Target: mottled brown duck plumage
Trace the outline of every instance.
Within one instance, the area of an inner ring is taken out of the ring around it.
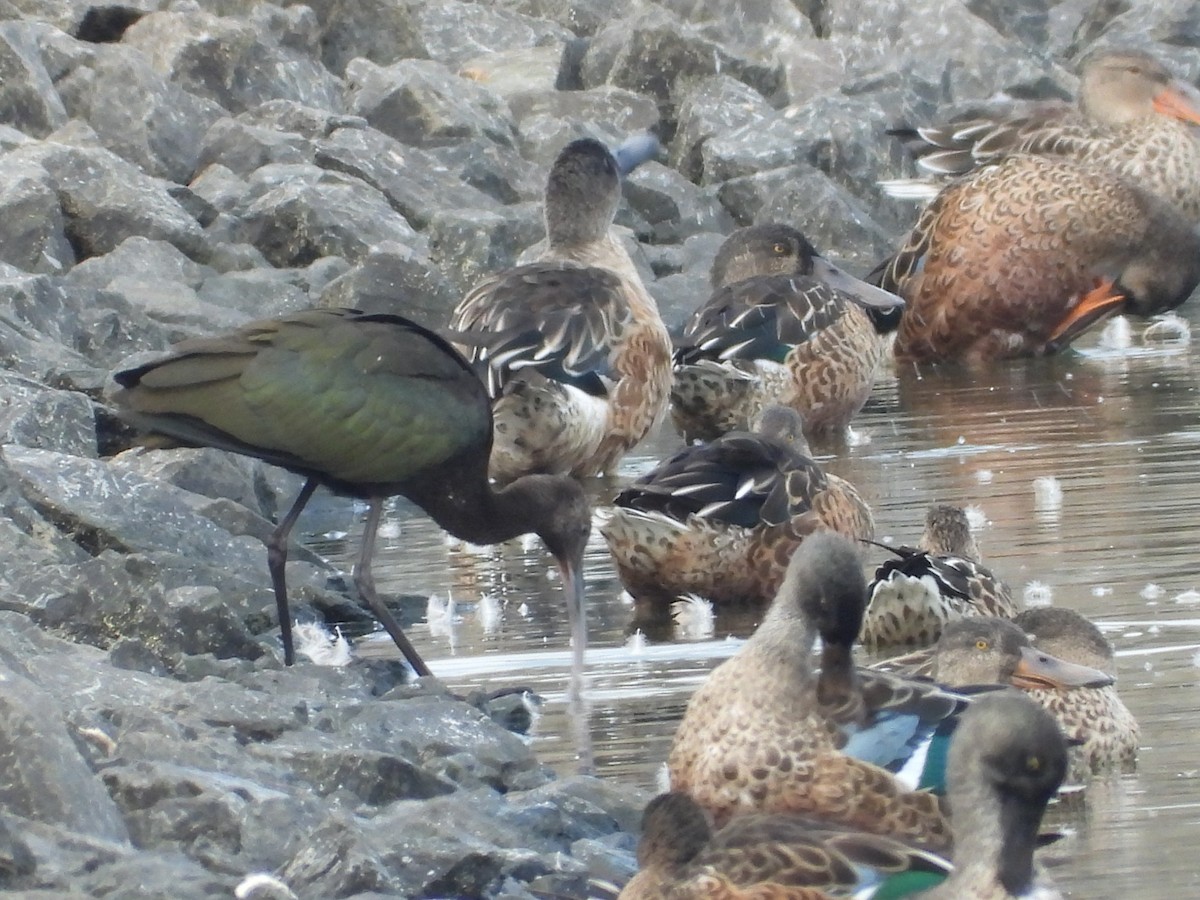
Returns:
[[[947,623],[971,615],[1013,617],[1020,609],[1007,585],[983,563],[965,511],[961,507],[938,503],[927,512],[924,531],[916,548],[901,546],[890,549],[896,556],[878,567],[868,588],[870,600],[865,614],[861,639],[869,649],[901,647],[919,648],[935,643]]]
[[[686,593],[720,604],[761,607],[774,598],[794,549],[812,532],[826,528],[856,539],[873,537],[874,525],[870,509],[851,484],[826,472],[808,455],[799,414],[790,408],[772,405],[766,409],[758,432],[732,432],[708,443],[685,448],[622,490],[600,528],[612,553],[621,582],[638,603],[666,607]]]
[[[1076,743],[1070,749],[1072,778],[1081,779],[1091,775],[1135,768],[1141,732],[1136,719],[1119,697],[1115,685],[1061,691],[1043,687],[1030,689],[1031,696],[1053,716],[1067,737]],[[1039,607],[1024,611],[1013,621],[1029,635],[1034,647],[1070,662],[1092,667],[1115,676],[1113,647],[1096,626],[1075,610],[1055,607]]]
[[[1017,692],[1001,692],[979,698],[962,716],[950,746],[948,762],[948,798],[954,814],[954,864],[903,841],[789,814],[747,812],[713,833],[700,807],[680,792],[660,795],[647,806],[638,851],[639,871],[621,893],[622,900],[699,900],[703,898],[766,898],[797,900],[873,896],[872,890],[893,891],[887,896],[909,896],[916,885],[937,885],[918,894],[936,900],[1058,900],[1062,896],[1033,860],[1041,819],[1048,802],[1062,782],[1066,768],[1066,749],[1062,734],[1045,712]]]
[[[495,436],[490,471],[497,480],[508,481],[527,473],[570,473],[580,477],[611,473],[626,452],[640,441],[665,415],[671,379],[671,347],[668,333],[625,248],[610,229],[620,196],[620,175],[646,154],[640,153],[623,165],[601,142],[585,138],[568,144],[555,160],[548,179],[545,201],[547,239],[536,260],[486,278],[462,299],[451,321],[455,343],[482,372],[492,398]]]
[[[1200,140],[1193,125],[1200,124],[1200,95],[1192,85],[1173,77],[1160,60],[1140,51],[1112,50],[1093,54],[1081,65],[1078,104],[1043,103],[1026,110],[1008,110],[930,127],[898,131],[916,158],[919,170],[932,175],[959,175],[1017,153],[1069,159],[1108,170],[1164,198],[1192,222],[1200,220]]]
[[[1186,300],[1200,279],[1200,240],[1185,219],[1162,200],[1100,168],[1069,161],[1017,155],[987,167],[945,187],[924,210],[901,250],[875,273],[880,285],[901,295],[908,302],[895,341],[895,356],[899,361],[982,363],[999,359],[1047,354],[1062,348],[1097,321],[1119,312],[1147,316],[1174,308]]]
[[[780,403],[803,414],[807,434],[814,439],[841,434],[866,401],[899,316],[902,301],[842,272],[822,257],[798,230],[782,224],[766,224],[743,228],[731,234],[715,257],[711,272],[712,296],[689,317],[675,346],[671,414],[676,427],[687,440],[708,440],[732,430],[746,431],[767,404]]]
[[[805,540],[792,558],[784,582],[760,626],[733,657],[716,667],[690,701],[667,757],[671,788],[691,795],[720,825],[737,815],[753,811],[804,814],[944,850],[951,836],[937,796],[910,789],[888,770],[863,759],[891,766],[914,748],[874,727],[896,711],[931,724],[958,713],[967,701],[928,682],[890,681],[853,666],[851,648],[860,628],[866,586],[855,545],[839,535],[824,531]],[[822,640],[821,671],[813,672],[809,657],[818,633]],[[842,751],[854,749],[859,759]]]

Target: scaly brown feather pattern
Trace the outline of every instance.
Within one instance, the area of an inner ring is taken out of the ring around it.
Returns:
[[[1178,214],[1149,194],[1106,173],[1074,163],[1015,156],[948,186],[925,208],[906,243],[881,272],[880,286],[897,292],[908,302],[895,343],[896,358],[905,361],[954,361],[975,364],[991,360],[1048,353],[1058,348],[1052,339],[1084,295],[1101,279],[1115,280],[1127,298],[1125,308],[1142,316],[1163,311],[1185,300],[1200,279],[1200,240]]]

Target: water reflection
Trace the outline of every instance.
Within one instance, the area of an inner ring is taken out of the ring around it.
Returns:
[[[1200,544],[1200,399],[1194,353],[1094,350],[1085,355],[1017,363],[988,373],[901,371],[883,381],[855,426],[857,439],[825,467],[855,484],[875,510],[880,539],[915,541],[929,503],[950,501],[978,506],[981,548],[989,565],[1020,593],[1033,583],[1056,604],[1075,607],[1099,622],[1116,646],[1121,695],[1141,722],[1144,743],[1138,772],[1090,790],[1083,802],[1058,812],[1079,828],[1077,838],[1056,853],[1058,880],[1073,896],[1112,897],[1127,893],[1153,897],[1200,896],[1200,871],[1191,854],[1200,834],[1200,761],[1193,744],[1200,703],[1200,581],[1197,548]],[[553,564],[537,545],[479,549],[448,544],[441,532],[399,500],[388,515],[399,527],[378,547],[375,570],[381,592],[453,596],[457,615],[438,631],[418,623],[409,632],[434,671],[458,689],[527,683],[547,699],[534,743],[545,762],[569,772],[573,758],[564,711],[567,627]],[[590,724],[599,773],[653,789],[676,723],[691,692],[716,662],[729,654],[754,623],[717,616],[713,636],[661,645],[630,643],[632,608],[623,597],[601,537],[594,535],[587,559]],[[631,478],[680,445],[668,427],[625,463],[617,482]],[[308,523],[311,531],[328,531],[322,515],[348,515],[345,501],[328,501]],[[613,495],[615,484],[590,485],[598,504]],[[324,542],[319,551],[347,568],[351,561]],[[874,565],[886,554],[877,548],[865,554]]]

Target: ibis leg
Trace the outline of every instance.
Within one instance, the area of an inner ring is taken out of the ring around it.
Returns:
[[[371,571],[371,559],[382,514],[382,498],[371,498],[363,535],[361,553],[353,572],[353,580],[361,596],[365,599],[406,659],[419,676],[430,676],[432,673],[391,613],[378,597]]]
[[[294,647],[292,631],[292,623],[287,596],[285,573],[289,535],[297,519],[318,485],[316,479],[308,478],[289,511],[277,526],[267,543],[268,565],[276,599],[284,653],[285,665],[294,665]]]

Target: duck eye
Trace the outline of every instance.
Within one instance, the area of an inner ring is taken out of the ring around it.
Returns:
[[[786,245],[782,243],[775,243],[773,247],[773,252],[779,255],[783,255],[787,253],[788,249]]]
[[[989,642],[985,639],[978,639],[975,644],[977,650],[987,650],[989,647]]]
[[[1040,770],[1041,766],[1040,758],[1036,756],[1028,756],[1026,763],[1027,770],[1031,772],[1036,772]]]

